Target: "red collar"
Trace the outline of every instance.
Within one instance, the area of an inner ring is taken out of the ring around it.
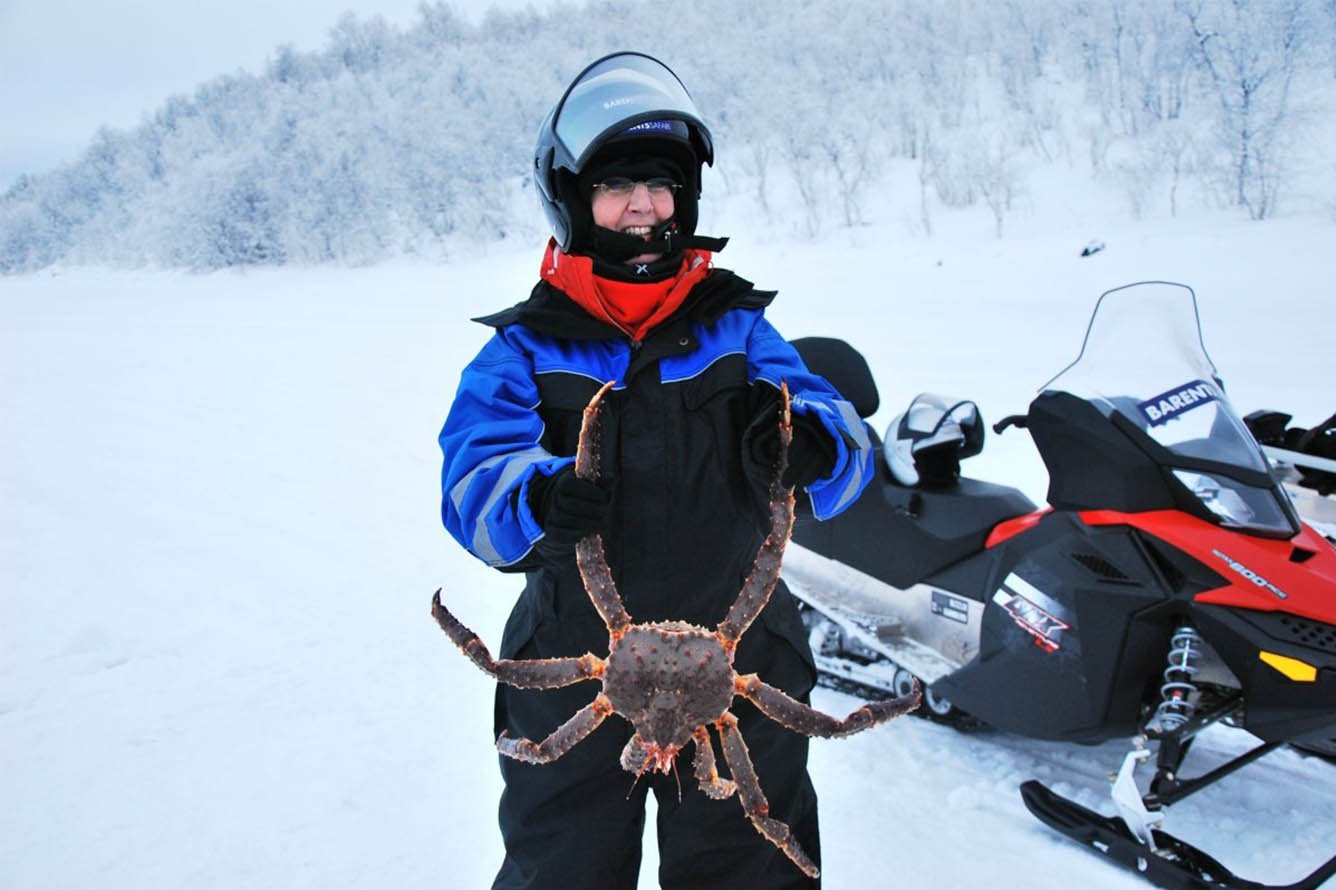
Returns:
[[[619,329],[636,342],[642,341],[649,331],[680,307],[693,287],[709,273],[712,254],[707,251],[689,249],[685,251],[682,264],[676,275],[663,281],[646,283],[616,281],[594,275],[592,257],[562,253],[551,239],[546,250],[541,271],[542,278],[569,297],[592,316]]]

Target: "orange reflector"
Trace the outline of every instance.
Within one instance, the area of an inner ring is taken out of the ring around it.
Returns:
[[[1317,670],[1314,666],[1293,658],[1262,650],[1259,654],[1260,659],[1291,680],[1298,682],[1316,682]]]

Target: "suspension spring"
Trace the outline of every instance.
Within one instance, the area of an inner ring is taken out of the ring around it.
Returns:
[[[1164,681],[1160,688],[1161,701],[1149,725],[1166,732],[1173,732],[1181,728],[1192,716],[1196,707],[1194,697],[1198,690],[1193,680],[1198,671],[1198,663],[1203,643],[1201,636],[1191,625],[1184,623],[1174,630],[1166,657],[1167,665],[1163,673]]]

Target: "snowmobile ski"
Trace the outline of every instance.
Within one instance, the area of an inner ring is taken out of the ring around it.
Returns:
[[[1121,818],[1102,815],[1056,793],[1035,779],[1021,784],[1022,798],[1028,810],[1048,826],[1126,867],[1141,874],[1157,886],[1171,890],[1199,890],[1203,888],[1224,888],[1228,890],[1316,890],[1336,874],[1336,856],[1301,880],[1287,885],[1272,885],[1241,878],[1205,852],[1172,835],[1157,829],[1152,829],[1154,849],[1150,848],[1136,837]]]

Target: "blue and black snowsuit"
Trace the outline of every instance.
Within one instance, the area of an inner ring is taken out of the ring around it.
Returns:
[[[857,498],[872,474],[871,449],[861,419],[824,380],[811,374],[763,315],[773,296],[726,270],[714,269],[692,289],[680,308],[637,343],[589,314],[545,280],[525,303],[480,320],[497,331],[466,370],[439,440],[444,453],[443,520],[450,533],[479,558],[502,571],[526,572],[526,585],[508,620],[497,657],[543,658],[608,652],[608,632],[588,599],[572,556],[548,562],[535,544],[544,533],[529,505],[529,489],[572,462],[583,409],[602,382],[616,381],[602,411],[603,475],[613,484],[613,504],[604,539],[607,557],[628,612],[636,622],[677,619],[714,627],[733,603],[766,532],[766,469],[747,458],[748,438],[776,421],[779,382],[788,382],[794,414],[820,423],[836,446],[834,471],[808,487],[806,507],[820,520],[839,513]],[[656,793],[663,888],[814,887],[783,854],[755,831],[736,801],[709,801],[689,779],[656,774],[634,781],[618,762],[632,729],[615,716],[555,763],[534,766],[501,757],[505,787],[499,812],[507,853],[494,887],[611,890],[636,886],[646,793]],[[733,706],[774,816],[790,824],[805,851],[819,859],[815,795],[806,772],[807,739],[766,719],[741,698]],[[816,674],[796,605],[781,582],[764,612],[740,642],[734,664],[806,703]],[[540,741],[594,697],[598,683],[584,683],[558,690],[530,691],[498,685],[494,731]]]

